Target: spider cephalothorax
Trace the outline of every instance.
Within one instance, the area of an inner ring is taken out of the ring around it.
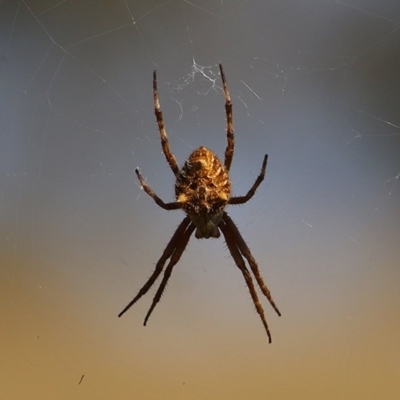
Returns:
[[[222,217],[223,211],[230,197],[231,185],[227,169],[220,161],[218,157],[210,150],[202,146],[191,153],[181,170],[177,178],[175,186],[176,200],[182,204],[182,208],[189,216],[197,229],[195,234],[196,238],[207,238],[211,237],[218,238],[220,234],[218,227]]]
[[[187,215],[179,225],[159,260],[153,273],[131,302],[120,312],[119,318],[138,300],[149,290],[163,270],[165,263],[169,259],[162,281],[153,299],[152,304],[144,320],[144,326],[159,301],[171,275],[173,268],[179,260],[189,241],[191,235],[196,229],[195,238],[218,238],[221,230],[228,248],[237,266],[242,273],[251,295],[253,302],[271,342],[271,336],[262,307],[255,289],[252,276],[244,261],[246,259],[261,291],[267,298],[277,314],[281,315],[259,271],[258,266],[249,249],[233,221],[224,210],[227,205],[243,204],[252,198],[265,175],[267,160],[267,155],[265,155],[260,173],[253,185],[245,196],[231,197],[231,185],[229,174],[234,148],[234,136],[232,114],[232,105],[222,65],[219,65],[225,99],[225,107],[227,122],[227,146],[225,152],[224,165],[214,153],[205,147],[201,147],[191,153],[183,167],[179,169],[175,156],[171,153],[158,98],[157,87],[156,70],[153,74],[153,92],[155,112],[160,134],[163,152],[176,179],[175,188],[176,202],[164,203],[152,190],[147,184],[137,168],[135,171],[145,192],[162,208],[168,210],[182,209]]]

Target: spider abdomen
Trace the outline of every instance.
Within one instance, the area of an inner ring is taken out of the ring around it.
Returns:
[[[192,221],[196,226],[196,238],[220,237],[218,225],[222,217],[223,211],[230,197],[231,189],[231,184],[228,172],[215,153],[202,146],[190,154],[180,172],[175,185],[175,192],[177,201],[182,203],[182,208],[190,217]]]

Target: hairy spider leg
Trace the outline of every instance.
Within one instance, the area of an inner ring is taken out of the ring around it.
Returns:
[[[243,258],[241,254],[239,249],[236,244],[234,234],[224,220],[222,220],[219,225],[219,226],[225,238],[226,243],[231,254],[237,266],[243,274],[245,281],[248,287],[250,293],[257,312],[261,319],[269,339],[269,343],[271,343],[272,339],[271,335],[265,316],[263,308],[258,298],[254,285],[252,278],[246,266]]]
[[[225,211],[223,215],[223,220],[233,237],[234,237],[235,243],[241,253],[247,260],[253,273],[260,288],[262,292],[266,297],[278,315],[281,316],[281,314],[273,299],[271,294],[260,273],[257,263],[251,253],[250,250],[244,240],[237,227],[233,221]]]
[[[137,168],[135,170],[137,176],[144,191],[154,200],[157,205],[166,210],[171,210],[180,209],[182,206],[182,204],[178,202],[174,202],[166,203],[158,197],[155,193],[145,181],[143,177]]]
[[[157,84],[156,69],[153,72],[153,88],[154,106],[155,114],[158,126],[161,139],[161,143],[163,152],[172,171],[176,178],[179,174],[179,169],[176,158],[170,149],[169,144],[168,137],[165,128],[164,124],[163,117],[158,96]]]
[[[176,230],[174,234],[168,244],[164,250],[162,255],[157,263],[154,271],[148,280],[140,290],[133,300],[129,302],[127,306],[117,315],[120,317],[127,311],[144,295],[145,295],[152,286],[162,271],[166,261],[171,257],[171,261],[174,255],[179,247],[183,237],[184,237],[188,227],[191,223],[190,217],[186,216]]]
[[[225,158],[224,165],[229,172],[231,166],[234,150],[234,134],[233,121],[232,108],[232,104],[228,88],[227,87],[226,79],[222,65],[223,64],[219,64],[220,72],[223,86],[225,101],[225,108],[227,123],[227,146],[225,152]]]
[[[186,230],[179,238],[179,240],[172,254],[168,265],[164,272],[164,276],[156,293],[154,297],[150,308],[145,318],[143,325],[146,325],[149,318],[157,304],[160,300],[164,290],[171,275],[173,267],[177,264],[180,259],[183,252],[187,246],[189,241],[190,237],[195,229],[195,225],[193,223],[188,226]]]
[[[265,176],[268,157],[268,155],[266,154],[263,161],[261,171],[259,175],[251,188],[245,196],[231,197],[228,202],[228,204],[233,205],[243,204],[250,200],[254,195],[258,187],[264,179]]]

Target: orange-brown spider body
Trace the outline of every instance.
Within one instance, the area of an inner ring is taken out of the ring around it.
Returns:
[[[154,271],[136,295],[118,315],[120,317],[148,291],[160,275],[164,271],[162,280],[144,320],[145,325],[157,304],[160,300],[170,277],[173,269],[180,259],[194,230],[196,238],[218,238],[222,232],[228,249],[244,278],[257,312],[264,326],[270,342],[271,336],[262,305],[259,300],[253,281],[252,273],[261,291],[279,316],[280,312],[273,300],[270,292],[261,275],[257,264],[248,247],[235,224],[226,212],[224,207],[231,205],[244,204],[252,198],[265,176],[268,155],[264,156],[260,173],[246,195],[231,197],[231,184],[229,173],[234,151],[234,136],[232,112],[232,104],[221,63],[219,66],[225,100],[225,108],[227,124],[227,145],[223,164],[215,154],[204,146],[192,152],[181,169],[178,166],[176,158],[170,149],[158,97],[156,71],[153,72],[153,88],[154,110],[160,134],[162,150],[170,167],[176,178],[175,189],[176,202],[166,203],[159,198],[146,182],[138,169],[134,170],[144,191],[162,208],[166,210],[182,209],[186,214],[167,245],[157,263]],[[250,269],[245,264],[246,259]]]
[[[215,153],[205,147],[202,146],[190,154],[179,174],[176,181],[175,187],[176,201],[182,204],[182,208],[188,215],[196,227],[195,238],[217,238],[221,235],[218,226],[223,216],[223,211],[227,204],[231,193],[231,184],[228,172]]]

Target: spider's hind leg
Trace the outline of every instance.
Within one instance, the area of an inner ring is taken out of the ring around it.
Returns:
[[[194,227],[190,228],[191,220],[187,216],[181,223],[176,230],[165,249],[161,257],[158,261],[155,269],[153,273],[138,293],[118,315],[119,318],[132,307],[141,297],[147,293],[161,273],[165,264],[166,260],[171,257],[170,264],[182,242],[182,238],[186,238],[187,233],[189,229],[193,232]],[[183,252],[183,248],[181,252]]]
[[[235,236],[230,227],[226,222],[225,218],[220,222],[219,226],[224,236],[229,250],[237,266],[241,271],[243,275],[247,285],[255,307],[257,312],[261,319],[269,339],[270,344],[272,340],[271,335],[265,316],[263,308],[258,298],[254,285],[252,278],[246,266],[243,258],[237,245],[235,240]]]
[[[169,263],[166,269],[165,268],[164,276],[156,293],[154,297],[150,308],[146,316],[144,321],[144,325],[146,325],[149,318],[155,307],[160,300],[164,290],[171,275],[173,267],[175,266],[180,259],[183,252],[184,251],[195,228],[195,226],[192,222],[183,233],[181,233],[178,240],[175,240],[176,244],[171,256]],[[187,216],[184,221],[188,219],[191,220]]]
[[[251,253],[250,250],[245,242],[238,229],[230,217],[224,212],[223,220],[229,230],[232,234],[234,238],[235,244],[238,248],[241,253],[247,260],[253,273],[260,288],[262,292],[268,300],[279,317],[281,314],[273,299],[271,294],[262,277],[259,270],[257,263]]]

